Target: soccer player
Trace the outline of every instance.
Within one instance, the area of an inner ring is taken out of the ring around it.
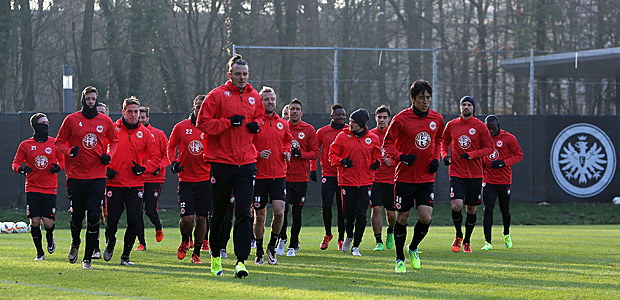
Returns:
[[[282,112],[282,118],[286,121],[290,120],[289,119],[289,104],[287,104],[283,107]]]
[[[40,224],[43,223],[46,231],[47,249],[48,253],[52,254],[56,247],[53,236],[56,206],[57,185],[57,175],[64,167],[64,156],[54,146],[55,138],[48,136],[49,130],[49,122],[46,115],[42,113],[36,113],[30,117],[30,124],[34,131],[33,137],[21,142],[12,163],[12,168],[14,172],[22,174],[26,177],[25,188],[27,204],[26,212],[31,224],[31,234],[37,253],[35,260],[44,260],[44,252],[42,246],[42,236]]]
[[[256,251],[255,264],[264,265],[264,257],[263,240],[265,228],[266,211],[265,207],[270,200],[272,205],[273,217],[271,224],[271,234],[267,249],[268,264],[274,265],[277,263],[276,246],[282,225],[285,205],[285,180],[287,169],[287,163],[291,158],[291,145],[292,137],[287,123],[275,113],[276,103],[276,94],[272,88],[264,86],[260,92],[265,109],[265,113],[259,124],[261,129],[254,139],[258,157],[257,164],[257,172],[254,190],[254,234],[256,241]]]
[[[211,199],[210,164],[206,163],[203,158],[206,140],[205,134],[196,127],[197,116],[206,95],[197,95],[193,101],[193,109],[188,119],[181,121],[174,126],[167,147],[167,158],[171,165],[171,171],[179,176],[178,197],[180,212],[179,226],[182,238],[176,254],[179,259],[184,259],[187,251],[190,247],[190,240],[195,214],[196,226],[193,236],[195,240],[191,262],[201,264],[200,253],[206,234],[207,219],[212,206]]]
[[[101,259],[102,255],[99,246],[100,234],[101,230],[98,230],[97,237],[97,241],[96,246],[93,253],[92,259]],[[99,113],[109,117],[109,111],[107,105],[104,103],[99,102],[96,108]],[[105,201],[102,201],[102,205],[103,205],[101,209],[100,220],[101,221],[105,224],[106,223],[105,214]]]
[[[402,111],[394,117],[384,140],[384,149],[397,163],[395,172],[395,198],[396,220],[394,227],[394,235],[396,250],[396,259],[395,272],[400,273],[406,272],[405,256],[403,249],[407,235],[407,228],[411,208],[415,207],[418,212],[418,220],[415,225],[413,238],[407,249],[413,269],[420,269],[420,263],[418,246],[427,233],[431,223],[434,199],[434,191],[435,175],[439,166],[440,151],[444,125],[443,116],[429,108],[432,100],[432,88],[428,81],[419,79],[415,81],[410,88],[411,107]]]
[[[292,157],[288,165],[286,177],[286,195],[287,207],[285,208],[283,225],[280,234],[280,243],[277,250],[278,255],[283,255],[285,246],[287,239],[286,231],[287,225],[287,218],[289,207],[292,211],[291,238],[286,256],[295,256],[295,251],[299,251],[299,235],[302,224],[302,211],[305,200],[309,178],[310,165],[310,161],[318,159],[318,142],[315,129],[312,125],[302,121],[303,110],[302,104],[298,99],[294,99],[289,104],[289,115],[290,113],[289,125],[290,131],[293,138],[291,152]]]
[[[138,219],[140,217],[144,188],[145,173],[155,175],[160,172],[160,157],[156,142],[149,130],[138,121],[140,104],[138,98],[130,97],[123,101],[122,117],[114,123],[118,141],[118,155],[113,158],[107,171],[106,201],[107,215],[106,231],[105,231],[107,243],[103,255],[105,261],[109,261],[112,257],[116,243],[116,235],[119,219],[126,208],[127,226],[124,237],[124,246],[120,261],[120,265],[135,265],[128,259],[136,238],[136,231]]]
[[[164,238],[162,222],[159,217],[157,209],[162,186],[165,180],[165,170],[168,165],[168,159],[166,159],[167,145],[168,140],[165,133],[161,130],[154,127],[150,124],[149,108],[141,106],[138,121],[149,130],[155,140],[157,151],[160,161],[159,170],[156,175],[149,173],[144,174],[145,179],[143,199],[144,207],[144,211],[151,222],[155,226],[156,232],[155,236],[158,243]],[[144,233],[144,221],[142,215],[142,206],[139,215],[136,232],[139,242],[139,246],[134,250],[139,251],[146,250],[146,243]],[[146,156],[142,162],[144,165],[147,160]]]
[[[381,148],[382,152],[381,165],[379,169],[375,172],[375,179],[373,183],[371,197],[371,222],[376,243],[375,251],[384,251],[384,245],[381,237],[383,221],[381,214],[384,206],[386,213],[386,219],[388,224],[386,242],[387,249],[391,249],[394,245],[394,227],[396,216],[394,205],[394,190],[395,162],[394,158],[389,155],[382,146]],[[375,119],[378,126],[369,132],[376,134],[379,138],[380,144],[382,144],[391,120],[391,112],[388,106],[382,105],[375,110]]]
[[[219,249],[223,248],[224,227],[223,223],[229,206],[234,205],[235,213],[234,244],[237,261],[235,268],[235,276],[240,278],[248,276],[248,271],[244,264],[250,253],[250,243],[252,236],[252,216],[250,211],[254,190],[254,180],[257,172],[256,165],[256,149],[253,143],[253,139],[260,129],[259,123],[265,112],[260,96],[257,91],[248,84],[249,74],[249,68],[247,62],[242,59],[241,55],[237,54],[228,61],[228,74],[229,80],[224,84],[210,91],[202,105],[197,118],[197,127],[207,135],[207,140],[204,156],[205,160],[211,163],[211,175],[213,206],[212,226],[209,240],[212,248],[211,267],[212,274],[216,276],[222,276],[222,269]],[[234,204],[230,203],[230,198],[234,193],[235,199]]]
[[[444,164],[449,167],[451,208],[452,208],[452,218],[456,231],[456,236],[452,245],[453,252],[459,252],[462,244],[464,253],[472,253],[470,238],[476,223],[477,215],[477,205],[481,204],[480,195],[482,184],[483,158],[493,152],[492,138],[485,124],[481,121],[474,117],[475,111],[475,99],[470,96],[464,96],[460,101],[460,116],[448,122],[445,127],[441,152]],[[464,203],[466,207],[465,236],[462,231],[462,207]],[[451,146],[451,156],[448,152]]]
[[[351,114],[349,120],[349,127],[340,132],[330,147],[329,156],[329,161],[332,165],[337,167],[338,184],[341,188],[344,215],[346,220],[346,236],[342,248],[345,253],[351,250],[351,254],[355,256],[361,256],[359,249],[367,222],[367,209],[369,205],[372,186],[374,180],[375,172],[380,166],[381,150],[378,136],[369,132],[366,125],[370,117],[368,112],[364,109],[358,109]]]
[[[500,129],[500,124],[496,115],[490,115],[486,117],[485,122],[493,140],[494,152],[484,158],[483,186],[482,190],[484,206],[483,220],[484,234],[486,243],[480,250],[492,250],[491,236],[493,221],[493,212],[496,200],[499,200],[499,206],[502,217],[504,227],[503,231],[505,247],[512,248],[512,240],[509,232],[511,219],[509,207],[511,190],[512,174],[511,166],[521,161],[523,157],[521,148],[515,136],[504,130]]]
[[[71,219],[70,223],[72,242],[68,257],[70,263],[76,263],[81,241],[80,234],[83,222],[87,211],[87,222],[86,245],[82,265],[82,269],[92,269],[91,260],[97,241],[99,229],[99,223],[106,183],[106,167],[110,162],[116,151],[118,143],[114,126],[110,118],[97,112],[98,97],[96,87],[88,86],[82,91],[81,98],[82,109],[67,116],[60,128],[54,146],[65,155],[65,170],[67,178],[67,191],[71,207]]]
[[[98,103],[97,106],[97,111],[102,114],[108,116],[109,116],[109,111],[107,105],[104,103]]]
[[[322,175],[321,186],[321,206],[324,226],[325,228],[325,235],[320,246],[320,250],[326,250],[333,237],[332,232],[332,208],[334,196],[336,196],[337,210],[338,238],[338,249],[342,251],[342,244],[344,240],[345,229],[341,195],[337,177],[337,169],[329,163],[329,152],[330,146],[337,136],[344,128],[348,128],[346,122],[346,112],[343,106],[339,104],[335,104],[331,106],[331,123],[317,130],[317,136],[321,155],[320,162]]]

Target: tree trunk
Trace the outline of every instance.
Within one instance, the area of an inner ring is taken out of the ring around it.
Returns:
[[[146,29],[148,22],[145,17],[145,10],[143,6],[151,5],[139,0],[130,0],[130,10],[131,26],[129,26],[129,47],[130,51],[129,74],[129,85],[128,96],[137,96],[139,99],[143,92],[143,85],[142,81],[144,76],[143,69],[143,61],[145,46],[148,39],[148,35]]]
[[[10,0],[0,0],[0,111],[6,112],[8,108],[6,88],[10,72],[8,65],[12,43],[11,36],[12,30],[11,13],[12,13]]]
[[[119,32],[116,20],[116,16],[113,11],[109,0],[99,0],[99,5],[106,23],[105,30],[104,43],[107,49],[108,55],[108,61],[110,65],[115,88],[115,92],[111,87],[108,91],[108,99],[117,99],[114,101],[119,101],[120,97],[124,97],[127,93],[126,88],[126,82],[121,52],[118,46],[118,32]],[[111,108],[112,108],[112,105],[107,105]],[[118,106],[114,106],[115,109]]]
[[[304,60],[305,87],[308,106],[308,111],[323,111],[326,106],[331,106],[331,101],[322,97],[324,89],[322,80],[321,68],[326,67],[323,64],[322,55],[315,50],[305,51]],[[319,13],[317,0],[303,0],[304,10],[301,32],[304,36],[306,46],[317,46],[321,40],[320,33]]]
[[[28,0],[19,0],[19,15],[21,31],[21,43],[22,49],[21,53],[22,65],[21,72],[23,95],[23,109],[26,111],[35,111],[34,86],[34,78],[33,80],[34,72],[34,55],[32,31],[32,18]]]
[[[290,46],[296,46],[297,18],[298,3],[294,0],[283,0],[285,15],[284,39],[281,45]],[[280,78],[284,80],[281,85],[280,90],[281,99],[288,101],[292,100],[292,83],[289,79],[293,78],[293,53],[290,51],[284,51],[282,57],[282,62],[280,70]],[[308,99],[299,99],[304,103],[308,103]]]
[[[86,0],[84,13],[83,24],[83,29],[81,39],[81,68],[80,73],[78,79],[78,87],[83,87],[94,84],[93,81],[92,56],[92,46],[93,26],[94,4],[95,0]]]

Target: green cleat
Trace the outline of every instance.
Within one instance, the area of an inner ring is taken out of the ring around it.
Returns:
[[[394,245],[394,234],[392,233],[388,233],[386,239],[386,245],[387,249],[391,249]]]
[[[506,234],[508,235],[504,235],[504,239],[505,245],[507,248],[512,248],[512,240],[510,236],[510,234]]]
[[[395,269],[396,273],[406,273],[406,265],[404,261],[402,260],[397,260],[396,263]]]
[[[235,277],[239,278],[243,278],[248,276],[249,273],[248,272],[244,264],[240,262],[235,266]]]
[[[417,249],[413,251],[408,248],[407,249],[411,260],[411,264],[413,268],[417,270],[420,269],[420,264],[419,253]]]
[[[223,272],[222,270],[221,257],[211,257],[211,272],[213,276],[222,276]]]
[[[483,250],[492,250],[493,248],[492,244],[488,242],[486,242],[484,246],[480,249]]]
[[[381,243],[377,243],[375,249],[374,247],[374,251],[384,251],[384,245]]]

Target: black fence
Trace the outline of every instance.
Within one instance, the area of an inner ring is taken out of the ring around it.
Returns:
[[[615,196],[620,196],[620,178],[617,174],[620,134],[620,116],[500,116],[501,128],[513,133],[519,141],[525,158],[513,168],[512,202],[595,202],[610,201]],[[0,114],[1,141],[0,148],[0,208],[25,208],[24,177],[11,171],[11,164],[20,142],[32,136],[32,130],[29,124],[29,119],[32,113],[18,113],[16,114]],[[173,209],[177,207],[177,198],[176,189],[179,179],[166,168],[166,179],[160,199],[159,208]],[[187,117],[186,113],[152,113],[151,124],[169,134],[176,123]],[[449,204],[448,168],[442,164],[437,174],[435,199],[438,204]],[[320,206],[320,184],[310,181],[305,205]],[[58,209],[68,209],[64,171],[59,176]],[[317,129],[329,123],[329,115],[306,114],[302,119],[313,125]],[[55,136],[66,114],[62,113],[49,113],[50,135]],[[445,123],[457,116],[444,115]],[[117,120],[121,114],[111,114],[112,119]],[[375,122],[368,124],[372,128]]]

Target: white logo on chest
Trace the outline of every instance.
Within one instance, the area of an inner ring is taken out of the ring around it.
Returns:
[[[469,130],[469,134],[471,135],[475,135],[476,131],[474,128],[470,128]]]
[[[418,148],[422,150],[423,150],[429,147],[431,143],[431,137],[427,132],[421,131],[423,132],[418,133],[416,137],[415,138],[415,143],[417,147]]]
[[[463,149],[468,149],[471,145],[471,140],[467,135],[463,135],[459,137],[457,141],[460,148]]]
[[[432,130],[435,130],[437,126],[435,122],[433,121],[432,120],[429,124],[429,128]]]
[[[52,149],[50,147],[46,147],[45,149],[45,153],[47,154],[51,154],[52,153]]]
[[[143,135],[142,131],[138,131],[136,134],[137,137],[141,139],[143,136]]]
[[[35,163],[35,167],[42,170],[46,168],[48,165],[48,159],[46,156],[42,155],[38,155],[35,159],[34,161]]]
[[[281,122],[278,122],[276,126],[278,129],[282,130],[284,126],[283,125]]]
[[[104,132],[103,131],[103,127],[102,125],[98,125],[96,128],[96,131],[100,133]]]
[[[305,138],[305,134],[303,132],[299,132],[298,134],[298,138],[300,139],[304,139]]]
[[[89,133],[85,135],[82,141],[82,145],[87,149],[93,149],[97,144],[97,139],[96,135],[92,133]]]

